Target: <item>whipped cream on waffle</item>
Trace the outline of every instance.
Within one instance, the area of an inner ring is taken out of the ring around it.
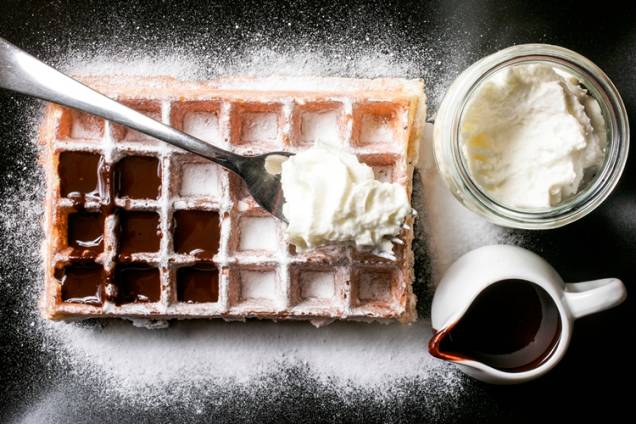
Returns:
[[[324,143],[318,143],[311,148],[291,157],[283,163],[281,179],[285,201],[283,212],[289,223],[286,230],[288,240],[301,251],[329,244],[353,242],[359,248],[372,249],[380,254],[385,253],[391,254],[393,250],[391,239],[399,233],[406,217],[412,212],[408,196],[404,187],[396,183],[380,182],[375,179],[372,168],[360,162],[356,156],[345,151],[340,147]]]

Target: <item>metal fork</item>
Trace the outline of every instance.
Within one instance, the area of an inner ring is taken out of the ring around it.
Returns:
[[[280,158],[291,156],[289,152],[275,152],[249,157],[228,152],[166,125],[111,99],[47,65],[0,37],[0,87],[83,111],[123,125],[208,159],[226,168],[242,178],[255,201],[274,216],[286,222],[282,212],[283,197],[280,179],[280,175],[274,175],[266,170],[265,165],[268,157]]]

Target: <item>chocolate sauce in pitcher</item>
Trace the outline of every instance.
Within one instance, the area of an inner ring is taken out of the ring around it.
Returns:
[[[429,350],[433,356],[450,361],[474,360],[503,371],[512,372],[522,372],[538,367],[550,357],[558,343],[561,331],[561,319],[557,305],[546,291],[536,284],[523,280],[502,280],[487,287],[475,298],[469,308],[457,322],[435,333],[429,344]]]

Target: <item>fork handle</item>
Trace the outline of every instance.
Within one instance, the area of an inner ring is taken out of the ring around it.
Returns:
[[[238,166],[242,157],[214,146],[157,121],[118,102],[113,100],[49,66],[0,37],[0,87],[83,111],[123,125],[191,152],[205,157],[234,172],[238,172]]]

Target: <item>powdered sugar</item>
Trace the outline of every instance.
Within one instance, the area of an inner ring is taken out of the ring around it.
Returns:
[[[419,209],[420,217],[427,223],[424,227],[428,246],[431,253],[432,281],[436,284],[450,265],[463,254],[478,247],[490,244],[516,244],[520,242],[520,237],[512,231],[492,224],[461,205],[450,192],[438,172],[434,160],[432,146],[432,124],[427,124],[425,128],[425,140],[420,151],[418,167],[423,187],[423,196],[426,207]]]
[[[184,197],[196,197],[200,196],[217,198],[221,196],[221,184],[219,180],[219,166],[212,163],[186,163],[182,166],[181,179],[179,194]]]
[[[266,142],[274,142],[277,138],[278,124],[276,114],[272,113],[259,112],[257,113],[247,113],[243,114],[243,124],[241,130],[241,141],[246,143],[253,142],[261,143]]]
[[[275,271],[241,271],[240,276],[240,301],[248,301],[252,300],[265,303],[275,300],[277,297],[277,277]]]
[[[310,144],[319,141],[336,143],[341,139],[338,121],[338,113],[335,111],[323,111],[319,112],[306,112],[301,116],[300,138],[299,142]]]
[[[392,128],[389,126],[388,119],[382,116],[368,114],[363,116],[361,126],[360,141],[366,144],[381,143],[392,139],[394,135]]]
[[[335,283],[335,276],[332,272],[309,271],[302,274],[300,279],[301,291],[301,298],[305,300],[310,299],[329,299],[333,297],[335,293],[334,289]]]
[[[346,323],[338,323],[318,330],[304,323],[281,323],[259,322],[240,323],[206,322],[181,322],[173,324],[168,330],[151,331],[134,327],[125,322],[112,322],[103,327],[57,323],[47,323],[47,331],[55,335],[71,362],[83,361],[85,365],[78,368],[85,372],[89,365],[92,373],[100,379],[108,382],[108,387],[126,396],[145,391],[158,391],[167,386],[189,386],[199,381],[214,381],[216,385],[249,384],[280,366],[299,364],[307,366],[318,379],[343,387],[349,384],[364,386],[383,386],[401,378],[414,377],[425,379],[430,371],[447,367],[424,353],[430,333],[430,324],[424,320],[412,326],[375,326]],[[449,383],[458,377],[449,369]]]
[[[99,323],[55,323],[42,320],[34,309],[42,282],[39,247],[42,236],[40,229],[42,178],[26,178],[37,168],[32,158],[25,165],[25,178],[18,178],[19,186],[3,192],[0,219],[3,233],[17,235],[7,237],[8,245],[2,248],[0,261],[20,257],[22,263],[13,265],[9,275],[15,281],[19,266],[29,269],[19,290],[26,294],[24,326],[34,325],[35,330],[29,335],[42,343],[42,350],[53,354],[54,367],[66,370],[73,385],[87,380],[98,387],[102,399],[119,399],[148,408],[182,401],[200,405],[212,394],[222,398],[226,387],[241,387],[257,391],[263,384],[282,384],[270,376],[298,367],[337,396],[355,398],[358,393],[372,391],[375,399],[396,395],[390,389],[408,381],[418,385],[433,402],[460,394],[466,382],[456,369],[429,356],[426,351],[426,342],[430,336],[430,325],[425,316],[412,326],[336,323],[318,330],[305,323],[272,323],[179,322],[164,330],[151,331],[132,327],[128,322],[110,321]],[[226,75],[334,75],[368,77],[387,76],[418,77],[427,61],[426,52],[407,52],[412,59],[396,59],[394,52],[382,53],[380,48],[360,48],[354,53],[342,51],[329,52],[315,47],[286,51],[247,47],[211,64],[212,58],[204,54],[180,51],[148,57],[127,52],[122,56],[107,48],[102,56],[91,56],[83,52],[63,55],[59,64],[73,74],[173,75],[182,78],[207,78]],[[422,165],[422,181],[415,184],[423,204],[415,204],[428,241],[415,250],[420,261],[430,261],[433,284],[453,260],[462,253],[479,245],[509,240],[507,233],[464,210],[449,194],[430,163]],[[56,408],[58,396],[54,392],[23,418],[27,421],[49,414]],[[433,101],[448,74],[428,81]],[[305,293],[310,297],[327,296],[325,289],[315,287]],[[246,293],[247,298],[269,292],[259,289]],[[430,153],[423,148],[421,157],[430,159]],[[20,249],[16,255],[5,255],[10,249]],[[192,387],[208,387],[194,394]],[[33,118],[33,127],[37,128],[38,120]],[[418,284],[427,276],[419,275]]]
[[[199,112],[186,113],[183,119],[183,131],[200,139],[212,143],[219,140],[218,116],[215,113]]]
[[[279,248],[278,225],[275,218],[267,216],[263,217],[251,217],[247,216],[241,218],[239,222],[240,230],[239,250],[271,251],[275,251]]]

